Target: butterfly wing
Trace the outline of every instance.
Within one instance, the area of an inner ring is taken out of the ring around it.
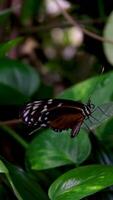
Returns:
[[[67,107],[69,106],[66,106],[62,107],[58,108],[58,107],[53,109],[48,115],[49,123],[49,127],[56,131],[60,131],[65,130],[70,128],[71,129],[72,129],[71,133],[71,137],[73,137],[78,134],[78,133],[83,122],[85,118],[81,111],[73,108]]]
[[[42,112],[45,109],[46,112],[47,110],[45,106],[45,101],[43,100],[39,100],[41,101],[36,101],[29,103],[23,107],[21,111],[20,116],[25,124],[26,124],[31,127],[35,127],[36,126],[37,128],[41,126],[42,122],[41,118]]]
[[[81,103],[82,102],[68,100],[56,99],[45,99],[47,100],[35,101],[26,105],[23,110],[21,114],[23,121],[30,126],[38,128],[45,127],[49,127],[55,130],[56,131],[61,131],[70,128],[72,129],[71,133],[71,137],[73,137],[78,133],[83,122],[85,118],[83,107],[85,105]]]

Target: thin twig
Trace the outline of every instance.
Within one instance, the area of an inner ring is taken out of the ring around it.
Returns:
[[[113,40],[107,39],[104,38],[100,36],[95,33],[91,32],[86,29],[82,27],[80,27],[84,34],[85,34],[97,40],[102,42],[106,42],[112,44],[113,44]],[[55,1],[57,5],[61,11],[61,12],[65,19],[67,19],[68,22],[74,26],[77,26],[78,25],[74,19],[73,20],[72,16],[70,16],[66,10],[62,8],[62,7],[58,1],[56,0]]]
[[[4,122],[0,121],[0,126],[3,125],[14,125],[22,122],[22,120],[20,119],[14,119],[14,120],[2,121]]]
[[[30,29],[23,27],[25,28],[20,29],[20,32],[21,34],[36,33],[40,31],[47,31],[51,29],[59,27],[62,28],[72,27],[74,25],[70,24],[67,20],[65,21],[59,21],[61,22],[57,21],[57,22],[54,21],[50,22],[50,20],[48,25],[48,23],[41,25],[37,26],[39,27],[35,26],[31,26],[31,27]],[[96,20],[87,19],[89,20],[85,19],[87,20],[77,20],[77,21],[76,23],[81,25],[83,24],[87,25],[92,24],[96,24],[94,23],[99,24],[105,22],[99,19],[94,19]]]

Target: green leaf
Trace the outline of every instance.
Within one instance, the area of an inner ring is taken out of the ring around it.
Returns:
[[[109,103],[104,104],[94,109],[96,110],[91,114],[90,119],[89,121],[89,119],[85,120],[85,121],[90,129],[93,129],[106,122],[109,122],[110,119],[113,118],[113,102],[109,102]]]
[[[0,44],[0,58],[5,56],[6,54],[7,53],[13,48],[15,47],[22,42],[23,38],[22,37],[18,37],[18,38],[11,40],[2,44]]]
[[[8,173],[8,171],[6,167],[2,161],[0,159],[0,173]]]
[[[74,199],[78,200],[88,196],[101,190],[109,186],[113,185],[113,166],[95,165],[90,166],[80,167],[69,171],[57,179],[51,186],[49,190],[49,196],[51,200],[76,200]]]
[[[16,196],[18,200],[22,200],[21,196],[16,189],[10,177],[9,172],[7,168],[3,162],[2,161],[1,159],[0,162],[0,173],[4,173],[6,176],[14,192],[14,193]]]
[[[113,131],[112,133],[113,127],[113,114],[112,117],[105,122],[107,123],[102,123],[101,126],[98,127],[96,133],[97,131],[98,136],[102,142],[103,143],[104,143],[108,150],[109,149],[111,148],[112,151],[113,143]],[[111,106],[109,110],[108,108],[109,116],[113,111],[113,106]]]
[[[39,199],[43,200],[47,200],[48,198],[45,193],[41,188],[37,181],[34,177],[30,175],[22,169],[20,168],[18,168],[10,164],[7,164],[7,165],[9,172],[11,178],[15,187],[20,195],[21,195],[23,200],[29,199],[30,200],[35,200]]]
[[[36,71],[32,68],[26,64],[24,64],[16,60],[12,60],[4,58],[2,59],[0,59],[0,98],[5,99],[9,93],[9,91],[11,92],[10,94],[15,100],[15,102],[19,100],[17,99],[15,99],[15,93],[13,93],[13,89],[14,90],[18,93],[19,93],[24,96],[28,98],[29,97],[38,89],[39,85],[39,77]],[[8,88],[7,89],[5,92],[4,87]],[[7,99],[7,103],[9,103],[9,99]],[[9,87],[11,89],[8,91]]]
[[[85,131],[81,130],[81,131],[78,136],[74,139],[70,138],[69,131],[66,135],[66,133],[60,133],[55,134],[55,132],[50,130],[49,130],[42,133],[32,141],[27,150],[27,159],[29,162],[31,168],[35,170],[40,170],[45,169],[52,168],[68,164],[79,164],[85,160],[88,156],[90,153],[91,149],[90,142],[88,138],[88,136]]]
[[[103,104],[113,100],[113,89],[112,85],[113,79],[113,72],[111,72],[100,76],[91,78],[76,85],[71,87],[63,92],[64,93],[61,93],[59,97],[62,98],[76,100],[82,101],[83,103],[87,103],[87,102],[91,97],[91,102],[95,104],[95,106]]]
[[[31,99],[20,92],[12,88],[1,83],[0,84],[0,104],[3,105],[7,104],[8,105],[15,105],[13,104],[17,105],[21,105],[21,104],[26,102],[30,100]]]
[[[23,2],[21,16],[23,22],[29,22],[27,21],[32,20],[33,17],[37,15],[43,2],[43,0],[24,0]]]
[[[0,172],[5,174],[12,188],[15,195],[16,195],[17,199],[22,200],[27,200],[25,199],[34,200],[40,199],[43,200],[47,200],[48,198],[37,182],[35,178],[28,174],[23,170],[14,166],[7,162],[4,162],[0,161]]]
[[[103,35],[105,39],[109,39],[109,40],[113,41],[113,25],[112,27],[113,21],[113,12],[111,12],[107,20],[107,22],[104,29]],[[107,60],[108,58],[109,63],[113,65],[113,43],[103,42],[104,52],[106,56]]]
[[[90,152],[90,145],[88,137],[83,132],[80,134],[75,138],[71,140],[69,134],[67,135],[62,134],[56,135],[50,130],[47,131],[45,131],[41,132],[41,135],[37,135],[35,139],[32,142],[28,149],[27,154],[27,159],[30,164],[31,168],[36,170],[49,168],[74,163],[78,164],[83,162],[86,159]],[[100,83],[98,82],[98,78],[93,78],[83,82],[64,91],[60,96],[60,97],[68,99],[78,100],[82,99],[87,100],[92,91],[94,91],[92,98],[93,102],[97,103],[97,105],[100,103],[104,103],[112,99],[113,97],[113,86],[112,88],[113,73],[109,73],[100,77],[102,78],[100,80],[99,78]],[[95,128],[101,124],[106,120],[110,119],[113,115],[113,103],[111,102],[99,106],[100,108],[97,107],[94,113],[92,113],[93,118],[90,117],[91,121],[87,120],[86,119],[86,124],[91,128]],[[75,153],[77,154],[74,158],[71,153],[76,149],[77,149],[79,145],[80,149],[79,147],[79,153]],[[78,157],[79,157],[81,153],[82,157],[80,158],[78,162]],[[95,86],[98,87],[94,90]],[[69,156],[68,158],[67,153],[67,151]],[[86,129],[85,125],[84,126]]]

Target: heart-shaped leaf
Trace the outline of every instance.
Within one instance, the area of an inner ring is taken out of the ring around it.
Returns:
[[[27,159],[29,162],[31,168],[35,170],[40,170],[45,169],[52,168],[68,164],[79,164],[82,162],[87,158],[90,153],[91,148],[89,138],[88,140],[88,136],[85,131],[81,130],[81,131],[78,136],[74,139],[70,138],[70,135],[66,133],[58,133],[56,135],[54,131],[52,131],[48,130],[43,133],[40,134],[32,141],[27,150]]]

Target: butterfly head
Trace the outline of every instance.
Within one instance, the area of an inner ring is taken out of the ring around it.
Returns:
[[[86,116],[90,116],[93,111],[94,111],[95,105],[91,103],[91,99],[90,98],[85,106]]]

